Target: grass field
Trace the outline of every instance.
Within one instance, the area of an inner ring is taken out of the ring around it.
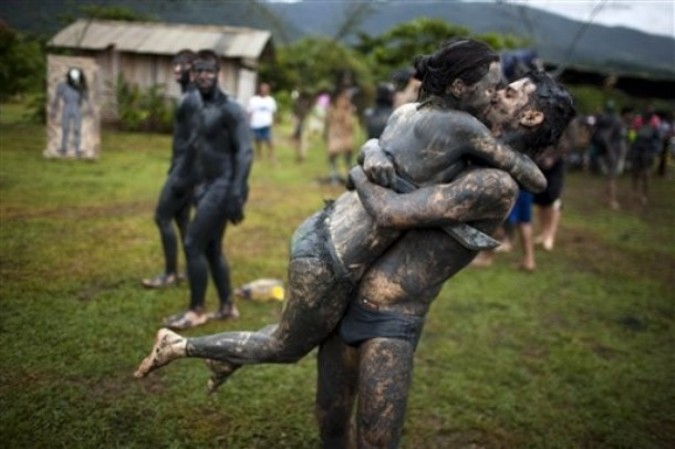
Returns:
[[[3,448],[169,448],[306,449],[318,447],[317,431],[312,412],[315,383],[315,352],[295,365],[242,368],[215,396],[204,394],[208,371],[200,360],[181,360],[138,382],[131,374],[150,348],[162,318],[182,310],[188,302],[185,285],[164,291],[144,291],[138,281],[161,270],[160,246],[152,215],[168,164],[169,136],[105,132],[100,161],[50,161],[41,157],[45,135],[43,127],[22,123],[16,110],[2,104],[0,131],[0,443]],[[559,240],[555,252],[537,251],[538,270],[530,275],[516,270],[517,252],[501,255],[490,269],[468,268],[447,284],[431,310],[418,351],[402,447],[407,449],[586,448],[626,448],[663,449],[675,447],[675,206],[674,166],[670,178],[655,179],[649,208],[644,212],[631,198],[628,178],[620,179],[623,210],[614,213],[601,205],[603,179],[584,173],[569,173]],[[296,225],[341,190],[315,183],[328,171],[322,150],[316,147],[305,164],[296,164],[286,138],[288,124],[278,131],[280,165],[254,164],[245,222],[229,228],[225,244],[235,285],[263,277],[285,278],[289,238]],[[234,329],[257,329],[278,319],[279,303],[239,302],[242,318],[236,322],[212,323],[185,333],[199,335]],[[216,298],[211,286],[206,305],[215,308]]]

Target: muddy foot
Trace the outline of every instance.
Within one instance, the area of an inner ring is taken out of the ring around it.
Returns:
[[[155,344],[150,353],[141,363],[135,372],[134,377],[139,378],[143,378],[152,371],[165,365],[178,358],[186,356],[186,344],[187,340],[181,336],[168,329],[164,328],[158,331],[156,338]]]

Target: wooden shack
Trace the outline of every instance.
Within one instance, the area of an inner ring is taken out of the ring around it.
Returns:
[[[159,85],[168,97],[178,98],[180,90],[173,77],[171,61],[175,54],[184,49],[196,51],[203,49],[213,50],[222,57],[219,83],[222,89],[235,97],[244,105],[254,95],[257,82],[257,68],[260,61],[274,58],[274,51],[269,31],[238,27],[145,22],[108,21],[80,19],[60,31],[48,42],[48,46],[55,51],[68,50],[69,54],[93,58],[99,66],[103,77],[102,107],[101,111],[103,119],[115,119],[117,115],[115,96],[115,86],[120,75],[129,83],[144,89]]]

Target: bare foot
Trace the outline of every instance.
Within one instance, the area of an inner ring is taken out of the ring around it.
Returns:
[[[139,378],[143,378],[152,371],[165,365],[178,358],[186,356],[186,346],[187,340],[181,336],[166,328],[161,328],[157,334],[155,344],[150,353],[141,363],[135,372],[134,377]]]
[[[534,272],[536,269],[536,264],[532,262],[523,262],[518,265],[518,268],[522,271],[524,271],[530,273]]]
[[[553,250],[554,246],[554,242],[553,238],[547,238],[542,242],[542,246],[544,250],[549,251],[549,252]]]
[[[471,266],[475,267],[480,268],[490,267],[492,264],[494,259],[494,255],[492,253],[488,253],[480,252],[474,259],[471,263]]]
[[[207,390],[208,394],[213,394],[222,384],[228,380],[229,376],[233,374],[242,365],[237,365],[227,362],[210,359],[205,360],[207,367],[213,372],[207,382]]]

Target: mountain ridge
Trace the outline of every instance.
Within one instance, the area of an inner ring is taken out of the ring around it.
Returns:
[[[650,34],[624,27],[610,27],[594,24],[588,25],[571,54],[568,54],[571,42],[584,23],[528,6],[500,3],[430,1],[420,2],[402,2],[372,1],[367,3],[372,11],[361,23],[361,31],[371,35],[381,34],[393,26],[420,17],[436,18],[464,27],[477,34],[490,32],[509,33],[533,39],[539,55],[548,63],[587,68],[603,73],[675,80],[675,38]],[[356,2],[311,0],[290,3],[282,2],[265,3],[232,1],[210,2],[197,2],[182,0],[167,2],[117,0],[114,5],[125,7],[170,23],[214,24],[271,29],[277,42],[292,42],[305,36],[334,36],[348,10]],[[61,15],[77,15],[78,8],[84,5],[110,6],[107,0],[53,0],[49,3],[27,0],[4,0],[0,6],[0,17],[12,27],[22,31],[56,33],[61,26],[53,19]]]

